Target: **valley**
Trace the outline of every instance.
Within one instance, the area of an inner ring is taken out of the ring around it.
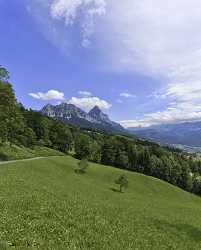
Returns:
[[[163,144],[168,144],[174,146],[180,146],[181,148],[188,149],[191,151],[193,150],[193,152],[200,151],[201,143],[201,123],[200,121],[192,122],[194,121],[190,122],[181,123],[173,124],[165,124],[156,126],[152,126],[145,128],[128,128],[129,131],[133,134],[140,137],[141,138],[147,139]]]

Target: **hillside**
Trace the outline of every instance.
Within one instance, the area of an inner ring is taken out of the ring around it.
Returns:
[[[0,196],[1,200],[0,213],[0,234],[1,240],[0,249],[9,249],[9,245],[14,249],[87,249],[102,250],[143,249],[150,250],[163,249],[192,250],[201,248],[201,216],[201,199],[176,187],[154,178],[97,164],[91,164],[86,175],[76,175],[74,170],[78,161],[70,157],[56,157],[26,162],[18,162],[0,167],[1,180],[0,185]],[[114,180],[121,172],[126,173],[129,180],[129,189],[123,194],[117,192]]]
[[[0,145],[0,162],[3,161],[13,160],[24,159],[32,158],[37,157],[57,156],[62,156],[65,154],[61,152],[50,148],[39,146],[35,146],[32,148],[28,148],[21,146],[5,144],[1,144],[3,145]]]

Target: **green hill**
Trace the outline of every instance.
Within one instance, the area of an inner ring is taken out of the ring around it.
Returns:
[[[82,176],[74,173],[78,161],[70,157],[52,157],[48,159],[43,159],[26,162],[19,162],[0,166],[0,249],[70,249],[118,250],[149,249],[178,249],[185,250],[201,249],[201,199],[198,197],[157,179],[138,174],[96,164],[91,164],[86,174]],[[122,172],[126,174],[129,180],[129,187],[123,195],[117,191],[114,181]]]
[[[0,145],[0,161],[11,160],[25,159],[37,157],[57,156],[62,156],[65,154],[61,152],[53,149],[42,146],[35,146],[32,148],[27,148],[23,146],[11,145],[5,143]]]

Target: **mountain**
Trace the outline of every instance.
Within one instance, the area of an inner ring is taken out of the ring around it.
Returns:
[[[87,113],[73,104],[63,103],[59,105],[53,105],[49,104],[43,107],[41,111],[41,113],[47,116],[63,121],[63,122],[75,125],[86,128],[92,128],[103,129],[109,131],[113,131],[122,132],[126,130],[119,124],[115,122],[111,121],[107,114],[103,113],[100,108],[96,106]]]
[[[146,128],[129,128],[129,132],[130,131],[134,134],[142,138],[148,139],[156,142],[165,144],[169,144],[182,147],[183,144],[183,146],[196,147],[201,147],[201,121],[197,121],[199,122],[188,122],[176,124],[169,124],[163,125],[153,126]]]
[[[91,118],[95,120],[97,123],[109,126],[115,130],[119,131],[123,131],[124,129],[121,125],[115,122],[111,121],[107,114],[104,114],[100,109],[98,106],[95,106],[88,114]]]

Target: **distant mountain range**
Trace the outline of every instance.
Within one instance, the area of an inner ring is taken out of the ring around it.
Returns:
[[[119,124],[110,120],[109,116],[101,111],[101,109],[97,106],[96,106],[88,112],[86,112],[74,105],[66,103],[63,103],[59,105],[54,105],[48,104],[42,108],[41,113],[45,115],[64,122],[69,124],[76,125],[83,128],[98,129],[105,130],[111,132],[117,132],[130,133],[140,138],[147,139],[160,144],[168,145],[176,147],[191,152],[201,151],[201,121],[197,122],[188,122],[176,124],[170,124],[153,126],[146,128],[140,128],[138,127],[125,129]]]
[[[137,136],[141,138],[148,139],[159,143],[182,147],[181,145],[185,145],[191,147],[201,147],[201,121],[197,121],[199,122],[188,122],[176,124],[169,124],[163,125],[153,126],[146,128],[129,128],[129,132],[130,131]]]
[[[41,111],[41,113],[45,115],[62,121],[66,123],[76,125],[85,128],[104,129],[102,130],[111,131],[122,132],[126,131],[121,125],[117,123],[110,120],[107,114],[103,113],[100,108],[96,106],[87,113],[73,104],[63,103],[59,105],[53,105],[49,104],[44,107]]]

